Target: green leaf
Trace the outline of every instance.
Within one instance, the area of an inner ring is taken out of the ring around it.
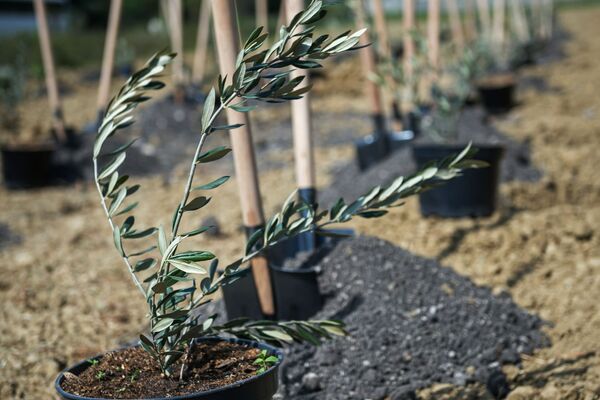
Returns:
[[[120,232],[119,228],[115,224],[115,227],[113,231],[113,240],[116,248],[120,255],[123,256],[124,254],[122,246],[122,241]]]
[[[130,254],[129,257],[134,257],[146,254],[156,249],[158,247],[156,246],[151,246],[143,250]]]
[[[114,215],[117,216],[125,214],[134,209],[138,206],[138,202],[136,202],[129,205],[116,214]]]
[[[210,198],[211,197],[199,196],[190,201],[189,203],[184,206],[182,210],[185,211],[194,211],[199,209],[203,207],[210,202]]]
[[[118,191],[116,198],[111,202],[108,212],[109,216],[113,216],[120,206],[125,198],[127,194],[127,188],[123,187]]]
[[[206,261],[211,260],[215,258],[214,254],[208,251],[185,251],[187,252],[182,252],[175,255],[171,257],[171,259],[178,260],[198,262],[199,261]]]
[[[173,324],[174,320],[170,318],[166,318],[162,319],[152,327],[152,332],[155,333],[160,332],[168,328]]]
[[[264,334],[271,337],[282,341],[288,343],[293,343],[293,338],[285,332],[276,330],[264,330],[263,333]]]
[[[123,234],[123,238],[128,239],[137,239],[146,237],[151,235],[155,233],[157,230],[156,228],[152,227],[139,232],[131,232]]]
[[[176,268],[184,272],[191,274],[207,274],[206,270],[198,265],[194,263],[171,259],[167,261]]]
[[[161,224],[158,229],[158,243],[160,252],[164,255],[166,251],[167,247],[167,241],[165,233],[163,228]]]
[[[388,211],[384,210],[376,210],[372,211],[364,211],[357,214],[359,216],[365,218],[377,218],[382,216],[388,213]]]
[[[216,96],[215,89],[212,87],[205,101],[202,116],[202,131],[207,132],[209,126],[212,118],[215,106]]]
[[[232,105],[228,107],[236,111],[241,112],[243,113],[252,111],[252,110],[256,109],[256,105],[246,106],[239,104],[235,104],[237,105]]]
[[[148,259],[141,260],[137,262],[136,263],[134,267],[134,272],[139,272],[154,267],[156,264],[156,260],[153,258],[146,258]]]
[[[257,229],[256,231],[251,234],[247,241],[245,253],[247,255],[253,252],[255,246],[258,241],[263,235],[264,230],[262,229]]]
[[[222,158],[226,155],[231,151],[231,149],[223,146],[220,146],[203,154],[199,156],[196,162],[199,163],[206,163],[210,162],[215,161]]]
[[[186,233],[183,235],[189,237],[197,235],[202,233],[214,227],[212,226],[204,226]]]
[[[117,156],[103,168],[103,169],[99,174],[97,180],[100,181],[108,177],[119,168],[119,167],[124,161],[126,157],[126,153],[122,153]]]
[[[191,190],[209,190],[214,189],[220,186],[226,182],[227,182],[230,177],[231,176],[223,176],[209,183],[195,187]]]

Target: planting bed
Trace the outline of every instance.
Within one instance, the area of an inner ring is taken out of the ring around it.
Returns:
[[[357,220],[353,227],[360,233],[380,237],[414,254],[438,261],[452,270],[441,269],[437,263],[416,257],[425,266],[418,276],[447,276],[495,306],[523,309],[549,323],[540,329],[550,339],[550,346],[522,356],[521,366],[503,365],[511,390],[508,399],[592,399],[600,397],[600,307],[596,295],[600,290],[600,186],[597,169],[600,144],[600,99],[595,82],[600,82],[599,8],[564,11],[558,18],[572,37],[564,46],[565,58],[523,70],[526,79],[544,80],[554,90],[541,92],[531,87],[520,88],[519,105],[505,117],[491,124],[517,143],[528,141],[533,165],[544,174],[537,180],[503,182],[498,212],[490,218],[450,220],[420,217],[417,201],[412,200],[385,219],[376,222]],[[57,373],[68,365],[135,339],[145,327],[145,300],[132,289],[130,279],[116,254],[93,187],[86,182],[74,186],[13,193],[0,188],[0,223],[7,225],[12,237],[22,238],[0,250],[0,398],[48,399],[54,397],[53,381]],[[350,114],[356,114],[347,135],[357,138],[368,133],[369,120],[359,79],[360,64],[350,59],[329,71],[330,80],[317,82],[313,108],[320,113],[316,130],[325,137]],[[207,212],[218,216],[222,237],[201,237],[200,246],[217,251],[225,263],[242,251],[243,235],[235,179],[231,179],[207,207]],[[172,183],[156,176],[141,177],[140,208],[136,219],[170,224],[170,212],[180,199],[180,187],[186,177],[174,169]],[[288,147],[260,153],[258,165],[276,161],[286,169],[269,168],[260,174],[267,215],[276,210],[294,187],[293,154]],[[94,119],[96,87],[76,87],[64,100],[67,121],[80,127]],[[434,384],[416,392],[418,397],[429,399],[490,397],[482,379],[461,387],[452,375],[444,384]],[[354,155],[352,143],[316,147],[319,187],[325,188],[336,178],[328,173],[335,163],[350,165]],[[28,109],[25,125],[31,127],[48,117],[45,98],[22,105]],[[269,117],[280,118],[271,124],[283,126],[288,108],[274,107],[255,114],[256,124],[270,129]],[[200,169],[203,183],[218,177],[228,162],[221,166]],[[348,314],[348,322],[355,326],[354,314],[366,307],[367,301]],[[492,294],[472,285],[468,281],[490,287]],[[345,340],[347,352],[360,337]],[[363,371],[362,360],[348,370]],[[371,365],[386,365],[385,359],[373,359]],[[447,356],[447,351],[431,356],[438,361]],[[377,264],[364,262],[366,273]],[[337,307],[342,298],[333,298],[330,304]],[[70,72],[61,77],[67,81],[76,75]],[[317,358],[318,370],[328,368]],[[430,298],[446,295],[437,290]],[[471,315],[482,316],[478,307]],[[504,296],[509,293],[517,307]],[[342,342],[326,345],[336,349]],[[387,379],[382,373],[374,379]],[[375,391],[363,397],[374,398]],[[392,250],[412,258],[401,250]],[[485,344],[483,336],[476,343]]]
[[[521,353],[532,354],[533,350],[550,343],[540,331],[542,321],[514,304],[507,294],[493,295],[489,288],[477,287],[466,278],[432,260],[413,255],[382,240],[368,237],[345,240],[320,262],[323,272],[320,279],[322,289],[330,296],[318,318],[341,318],[348,324],[350,338],[330,341],[317,348],[298,346],[290,351],[282,368],[284,388],[282,398],[323,399],[382,399],[390,395],[394,400],[415,397],[417,390],[435,383],[451,383],[462,386],[475,381],[483,383],[496,379],[502,364],[518,364]],[[508,393],[508,385],[491,382],[493,390]]]

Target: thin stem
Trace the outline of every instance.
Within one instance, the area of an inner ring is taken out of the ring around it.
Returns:
[[[101,199],[101,204],[109,223],[110,227],[113,232],[117,229],[109,213],[103,193],[98,180],[98,167],[97,160],[95,157],[93,160],[95,183],[97,190],[100,195]],[[127,266],[130,274],[136,286],[140,291],[146,299],[146,292],[134,272],[133,267],[129,261],[127,255],[122,255],[122,259]]]

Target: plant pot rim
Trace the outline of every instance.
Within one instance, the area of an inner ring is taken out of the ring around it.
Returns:
[[[24,142],[4,143],[0,144],[0,150],[10,152],[27,152],[56,151],[56,145],[52,141],[48,140],[49,141],[31,142]]]
[[[269,351],[270,354],[277,356],[278,362],[273,365],[265,372],[239,381],[228,385],[201,392],[197,392],[171,397],[157,397],[145,398],[142,400],[162,400],[166,399],[173,400],[187,400],[199,395],[206,396],[210,396],[225,392],[233,388],[239,387],[254,381],[265,378],[269,375],[276,373],[284,358],[283,352],[279,349],[273,346],[255,341],[243,339],[216,336],[212,337],[195,338],[195,342],[214,342],[223,341],[235,344],[238,344]],[[108,353],[105,352],[79,362],[67,368],[60,372],[55,381],[55,389],[59,396],[66,399],[75,400],[113,400],[111,399],[92,397],[85,397],[66,392],[61,385],[65,378],[64,374],[73,370],[85,364],[89,364],[87,360],[100,358]],[[133,346],[125,346],[116,350],[132,347],[138,347],[139,345]]]
[[[444,143],[419,143],[412,146],[414,150],[425,150],[436,149],[434,150],[442,149],[450,151],[459,151],[463,150],[468,143],[458,143],[454,144]],[[499,150],[503,152],[506,151],[506,146],[502,144],[485,144],[473,143],[472,148],[483,150]]]
[[[501,89],[516,86],[517,82],[517,77],[516,73],[512,72],[494,72],[485,75],[475,81],[477,88],[482,89]]]

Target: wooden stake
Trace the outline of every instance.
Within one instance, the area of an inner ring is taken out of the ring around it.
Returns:
[[[53,57],[50,40],[50,35],[48,27],[44,0],[34,0],[34,6],[38,27],[38,32],[44,68],[46,84],[52,116],[52,126],[59,140],[66,141],[66,136],[64,118],[61,105],[56,77]]]
[[[293,130],[294,146],[294,153],[297,185],[299,189],[314,189],[316,186],[316,179],[314,167],[314,158],[312,136],[310,101],[309,93],[306,93],[302,99],[291,101],[292,126]],[[286,7],[286,13],[289,23],[293,17],[305,8],[304,0],[284,0]],[[290,73],[290,78],[295,78],[300,76],[304,76],[303,86],[310,85],[309,75],[306,70],[299,69],[295,69]]]
[[[458,5],[456,0],[447,0],[448,11],[453,39],[456,47],[459,51],[463,49],[465,42],[461,20]]]
[[[480,25],[480,30],[483,35],[489,38],[491,27],[491,19],[488,0],[477,0],[478,13]]]
[[[527,20],[525,16],[525,9],[524,11],[522,0],[511,0],[510,3],[512,22],[517,37],[521,43],[527,43],[530,39],[530,35]]]
[[[249,117],[247,113],[241,113],[234,110],[227,109],[228,124],[244,124],[239,128],[230,132],[235,168],[235,172],[239,188],[243,221],[244,225],[248,228],[255,228],[264,224],[264,218],[261,199]],[[238,29],[234,11],[235,5],[233,0],[212,0],[216,42],[221,75],[231,78],[235,70],[235,61],[239,50]],[[265,315],[274,315],[275,311],[274,307],[273,296],[267,261],[264,257],[258,257],[252,260],[252,270],[262,310]]]
[[[268,0],[255,0],[256,24],[257,27],[263,27],[265,32],[269,32],[268,15]],[[286,0],[282,0],[282,2],[284,1]]]
[[[278,14],[277,23],[277,27],[284,26],[282,25],[286,24],[287,19],[286,12],[286,0],[281,0]]]
[[[368,46],[359,50],[361,57],[365,79],[365,84],[366,96],[371,104],[372,116],[374,124],[375,134],[381,134],[385,132],[385,118],[382,98],[379,86],[368,77],[376,72],[376,64],[375,55],[372,46],[369,46],[371,42],[368,30],[360,38],[360,46]],[[356,9],[356,21],[357,29],[362,29],[367,26],[364,11],[364,5],[362,0],[359,0]]]
[[[167,15],[172,51],[179,55],[173,60],[173,75],[174,83],[178,86],[180,91],[185,79],[184,64],[183,41],[183,26],[182,5],[181,0],[167,0]]]
[[[415,42],[413,36],[413,32],[416,27],[415,18],[415,0],[404,0],[403,5],[403,44],[404,70],[405,82],[412,82],[413,76],[413,62],[415,55]],[[415,106],[414,99],[409,99],[411,100],[402,105],[403,111],[410,111]],[[411,84],[406,84],[404,90],[409,94]],[[408,96],[404,96],[405,100],[409,98]]]
[[[474,40],[477,36],[476,17],[474,11],[474,0],[466,0],[464,4],[465,14],[465,36],[467,41],[470,42]]]
[[[122,4],[122,0],[111,0],[111,4],[110,9],[104,49],[97,104],[98,112],[98,126],[100,123],[109,99],[109,95],[112,75],[114,67],[115,50],[121,15]]]
[[[493,7],[493,34],[492,36],[494,44],[498,53],[501,54],[503,50],[505,42],[505,20],[506,0],[494,0]]]
[[[378,43],[381,55],[387,58],[391,58],[392,54],[389,36],[387,26],[383,4],[382,0],[373,0],[374,17]]]
[[[439,67],[440,59],[440,46],[439,42],[440,28],[440,0],[428,0],[428,18],[427,22],[428,42],[428,49],[429,61],[436,74]]]
[[[393,61],[393,57],[385,15],[385,11],[382,0],[373,0],[375,25],[377,34],[377,40],[379,45],[380,57],[387,61],[390,67]],[[402,131],[402,124],[399,116],[396,115],[398,108],[397,102],[394,95],[389,100],[391,115],[395,118],[392,118],[392,127],[394,131]],[[388,74],[386,78],[386,82],[392,93],[396,93],[397,89],[396,81]]]
[[[533,31],[536,38],[540,39],[542,36],[541,20],[542,18],[541,14],[542,14],[542,0],[531,0],[530,7],[533,25]]]
[[[200,10],[198,27],[197,32],[196,44],[193,67],[192,74],[192,78],[193,82],[199,84],[203,81],[207,59],[207,54],[210,32],[210,25],[212,8],[211,7],[210,0],[202,0],[201,10]]]

